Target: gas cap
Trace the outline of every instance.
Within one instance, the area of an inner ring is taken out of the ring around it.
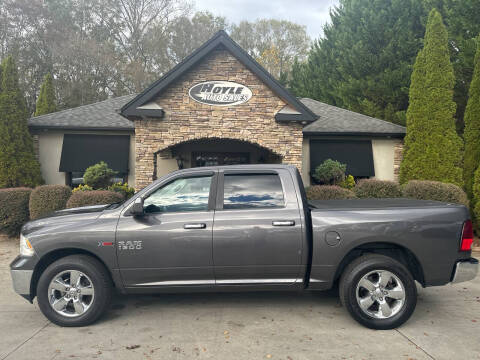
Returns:
[[[330,231],[326,233],[325,238],[325,242],[330,246],[335,246],[339,244],[341,240],[340,234],[334,231]]]

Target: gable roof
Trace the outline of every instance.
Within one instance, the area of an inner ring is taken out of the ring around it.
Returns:
[[[302,132],[306,135],[355,135],[378,136],[404,137],[406,133],[406,128],[396,124],[354,112],[330,105],[308,98],[301,98],[300,101],[318,116],[318,120],[304,127]]]
[[[134,125],[133,121],[127,119],[119,114],[118,111],[123,105],[135,97],[137,94],[133,94],[109,99],[99,102],[39,116],[33,117],[28,120],[28,125],[30,129],[55,129],[78,130],[111,130],[134,131]]]
[[[213,50],[218,47],[222,46],[247,68],[255,74],[277,95],[298,111],[298,114],[280,114],[275,118],[279,121],[298,121],[313,122],[318,117],[275,79],[256,61],[251,56],[229,37],[225,31],[221,30],[163,76],[134,98],[122,107],[121,112],[122,116],[149,116],[137,108],[150,101],[186,72],[192,68]],[[164,114],[159,112],[157,117],[161,117]]]

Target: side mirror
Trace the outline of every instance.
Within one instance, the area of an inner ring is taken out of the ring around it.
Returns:
[[[133,204],[130,209],[130,213],[135,216],[143,216],[144,214],[144,206],[143,199],[140,197],[136,199],[135,200]]]

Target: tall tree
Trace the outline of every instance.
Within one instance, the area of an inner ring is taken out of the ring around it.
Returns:
[[[37,101],[35,115],[36,116],[42,115],[54,112],[56,111],[56,102],[55,91],[53,83],[53,77],[49,72],[45,77],[41,87]]]
[[[429,14],[423,48],[419,53],[414,65],[409,94],[409,106],[407,112],[407,134],[405,140],[404,156],[400,169],[400,182],[404,183],[411,179],[424,180],[435,180],[463,186],[462,169],[462,141],[456,132],[454,118],[456,106],[453,99],[454,76],[448,48],[448,34],[439,12],[434,9]]]
[[[413,63],[420,48],[424,32],[422,17],[426,14],[421,0],[341,0],[339,5],[330,12],[330,22],[324,28],[324,35],[315,42],[309,54],[307,63],[295,70],[302,72],[306,72],[308,76],[300,76],[299,81],[294,80],[299,76],[292,74],[291,88],[294,93],[305,95],[324,102],[372,116],[399,123],[404,119],[403,113],[408,108],[408,91]]]
[[[40,171],[40,166],[35,156],[32,138],[27,127],[27,118],[28,114],[24,98],[18,84],[18,77],[16,64],[10,55],[2,62],[2,91],[0,95],[0,187],[35,186],[43,182]]]
[[[310,39],[307,34],[305,27],[286,20],[266,19],[260,19],[254,22],[243,21],[236,25],[232,25],[231,35],[234,40],[253,57],[258,61],[273,75],[278,79],[285,73],[289,73],[293,64],[295,58],[305,61],[310,44]]]
[[[465,145],[464,166],[464,173],[465,187],[467,194],[472,201],[473,195],[472,191],[474,174],[476,170],[480,165],[480,37],[478,37],[477,44],[477,49],[474,64],[474,70],[472,79],[470,84],[469,95],[464,118],[465,127],[464,136]]]

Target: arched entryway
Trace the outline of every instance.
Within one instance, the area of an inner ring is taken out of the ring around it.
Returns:
[[[282,163],[282,156],[270,150],[255,143],[233,139],[217,138],[204,138],[193,140],[185,141],[168,147],[157,152],[154,157],[154,178],[158,178],[172,171],[184,168],[223,165],[277,163]]]

